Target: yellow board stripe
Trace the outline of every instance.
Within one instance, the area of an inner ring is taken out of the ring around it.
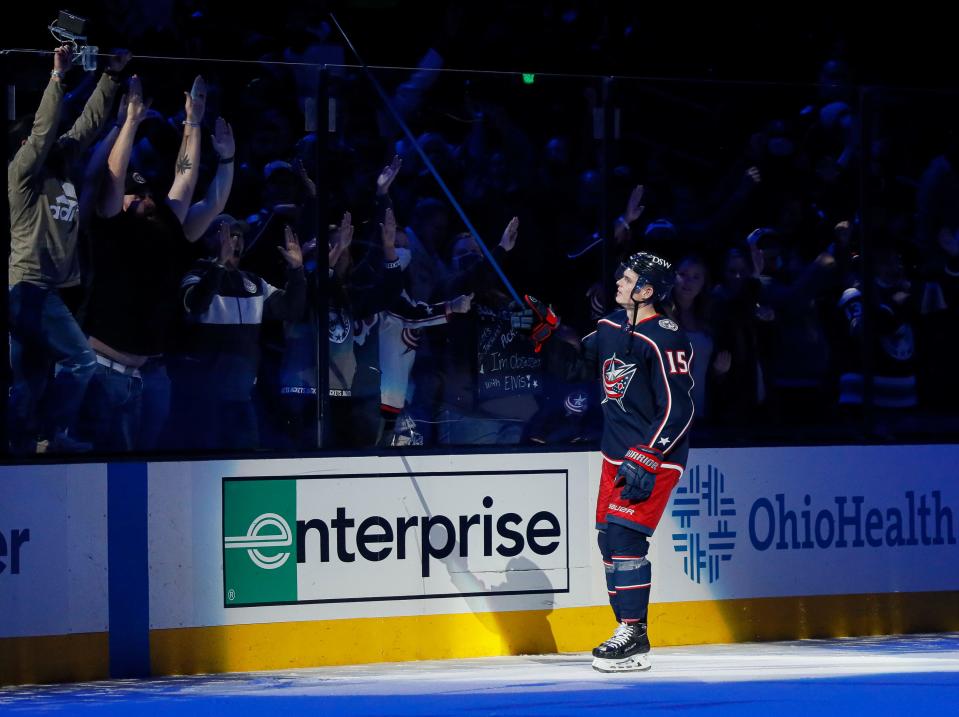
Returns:
[[[109,675],[109,634],[104,633],[82,633],[66,635],[7,638],[0,638],[0,685],[41,683],[106,679]]]
[[[154,675],[242,671],[398,661],[587,651],[610,635],[614,624],[610,609],[604,606],[551,610],[355,619],[151,630],[151,658]],[[650,636],[654,646],[949,631],[959,630],[959,592],[771,598],[655,604],[650,606]]]
[[[150,631],[152,668],[155,675],[239,671],[414,660],[585,651],[610,635],[614,623],[608,606],[531,611],[357,619],[158,630]],[[959,591],[863,595],[796,597],[655,604],[650,606],[651,640],[656,646],[951,631],[959,630]],[[109,676],[109,641],[107,632],[0,639],[0,685],[104,679]]]

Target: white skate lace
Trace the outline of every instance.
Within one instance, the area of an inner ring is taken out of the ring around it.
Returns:
[[[609,648],[620,647],[628,643],[632,638],[633,631],[631,626],[625,623],[621,623],[616,629],[612,637],[603,643],[603,648]]]

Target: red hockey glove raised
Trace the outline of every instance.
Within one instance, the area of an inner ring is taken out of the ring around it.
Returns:
[[[531,331],[531,338],[534,343],[534,352],[538,353],[544,344],[560,324],[560,319],[551,308],[531,295],[525,295],[524,300],[531,310],[533,315],[533,319]]]
[[[660,466],[662,455],[657,449],[643,446],[636,446],[628,450],[617,472],[615,483],[625,482],[621,494],[624,499],[633,502],[641,502],[647,500],[652,494],[655,484],[656,475]]]

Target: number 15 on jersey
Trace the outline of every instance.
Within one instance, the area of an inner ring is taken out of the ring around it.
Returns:
[[[669,365],[669,371],[671,375],[675,375],[679,374],[683,375],[688,374],[690,369],[689,362],[686,351],[681,351],[667,350],[666,353]]]

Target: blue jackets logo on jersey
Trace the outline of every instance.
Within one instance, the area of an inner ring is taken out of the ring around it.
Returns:
[[[352,322],[349,315],[346,311],[341,309],[331,308],[328,313],[329,319],[329,340],[335,344],[342,344],[346,342],[350,336],[352,329]]]
[[[605,396],[602,403],[612,400],[619,404],[620,408],[625,412],[626,410],[622,403],[628,387],[636,372],[636,364],[628,364],[617,358],[614,352],[612,357],[604,361],[602,375]]]

